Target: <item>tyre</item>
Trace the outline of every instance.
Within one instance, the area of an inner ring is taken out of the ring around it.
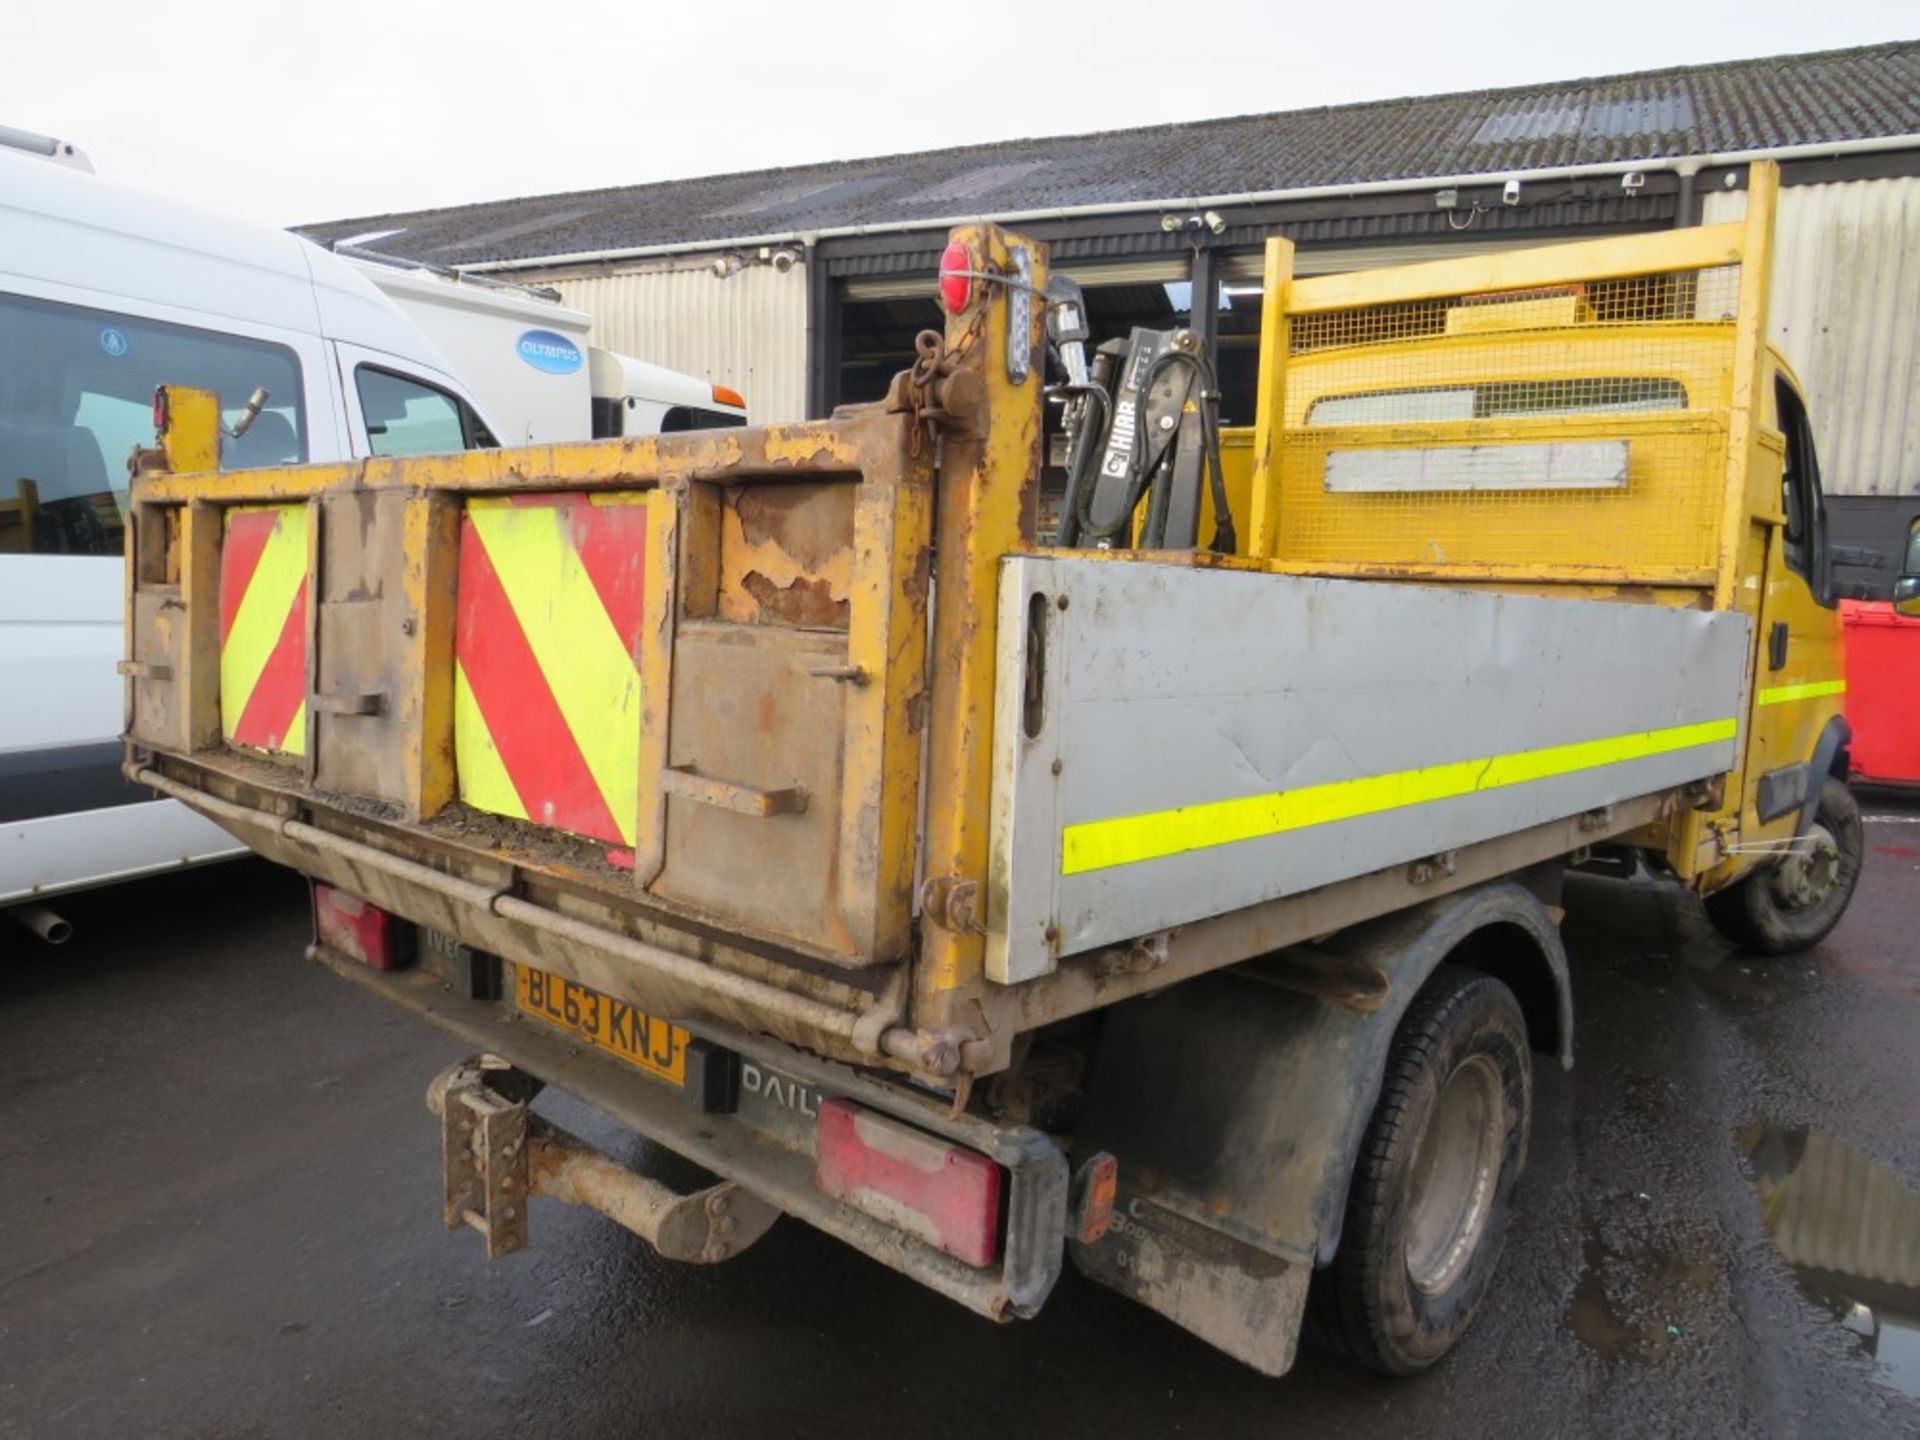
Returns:
[[[1829,776],[1822,785],[1813,824],[1794,854],[1778,864],[1751,873],[1735,884],[1706,898],[1708,919],[1720,933],[1744,947],[1768,955],[1782,955],[1809,949],[1827,936],[1841,919],[1857,886],[1864,859],[1864,830],[1857,801],[1843,782]]]
[[[1530,1121],[1531,1063],[1524,1019],[1513,993],[1497,978],[1445,963],[1434,974],[1404,1017],[1392,1043],[1382,1089],[1356,1161],[1339,1250],[1332,1264],[1315,1277],[1311,1301],[1313,1333],[1324,1343],[1371,1368],[1390,1375],[1414,1374],[1438,1361],[1463,1334],[1488,1289],[1502,1249],[1512,1190],[1525,1161]]]

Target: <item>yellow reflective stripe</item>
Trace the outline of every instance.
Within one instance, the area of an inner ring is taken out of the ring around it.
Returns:
[[[1759,691],[1757,703],[1764,706],[1846,693],[1846,684],[1844,680],[1829,680],[1763,688]]]
[[[625,648],[567,532],[564,509],[549,505],[469,505],[468,512],[528,643],[624,841],[633,844],[638,803],[639,677],[635,661]]]
[[[248,584],[220,652],[220,697],[223,732],[231,736],[281,635],[306,574],[308,562],[307,528],[308,508],[304,505],[239,508],[230,513],[241,514],[252,508],[277,511],[276,522]],[[304,748],[304,714],[297,729],[290,729],[285,747],[294,753]]]
[[[461,801],[477,809],[522,820],[529,818],[503,762],[462,667],[456,659],[454,707],[455,752],[458,757],[457,780]]]
[[[1061,873],[1068,876],[1197,850],[1543,779],[1734,739],[1739,728],[1736,717],[1303,787],[1298,789],[1066,826],[1063,831]]]

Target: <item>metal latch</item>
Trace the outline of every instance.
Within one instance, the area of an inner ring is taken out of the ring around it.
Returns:
[[[754,817],[765,817],[802,813],[807,809],[808,793],[799,785],[774,789],[766,789],[699,775],[689,766],[669,766],[660,771],[660,787],[665,794]]]
[[[315,692],[308,697],[309,708],[318,713],[352,716],[373,716],[383,714],[385,707],[385,696],[383,692],[328,694]]]

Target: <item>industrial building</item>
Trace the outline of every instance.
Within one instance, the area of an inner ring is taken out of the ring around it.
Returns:
[[[950,224],[995,217],[1051,243],[1054,264],[1085,286],[1096,336],[1124,335],[1129,324],[1192,326],[1217,358],[1227,424],[1251,423],[1265,238],[1284,234],[1299,246],[1296,274],[1317,274],[1577,238],[1728,220],[1744,212],[1744,165],[1763,156],[1783,163],[1773,334],[1808,388],[1838,541],[1868,550],[1840,572],[1855,592],[1884,592],[1909,515],[1920,509],[1920,41],[1861,48],[872,158],[342,220],[302,228],[321,242],[351,241],[417,260],[548,286],[594,318],[596,342],[742,389],[755,422],[823,415],[837,404],[872,399],[910,358],[914,333],[938,322],[932,276]]]

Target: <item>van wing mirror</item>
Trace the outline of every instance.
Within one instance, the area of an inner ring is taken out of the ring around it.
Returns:
[[[1920,619],[1920,516],[1911,522],[1900,574],[1893,585],[1893,607],[1898,614]]]

